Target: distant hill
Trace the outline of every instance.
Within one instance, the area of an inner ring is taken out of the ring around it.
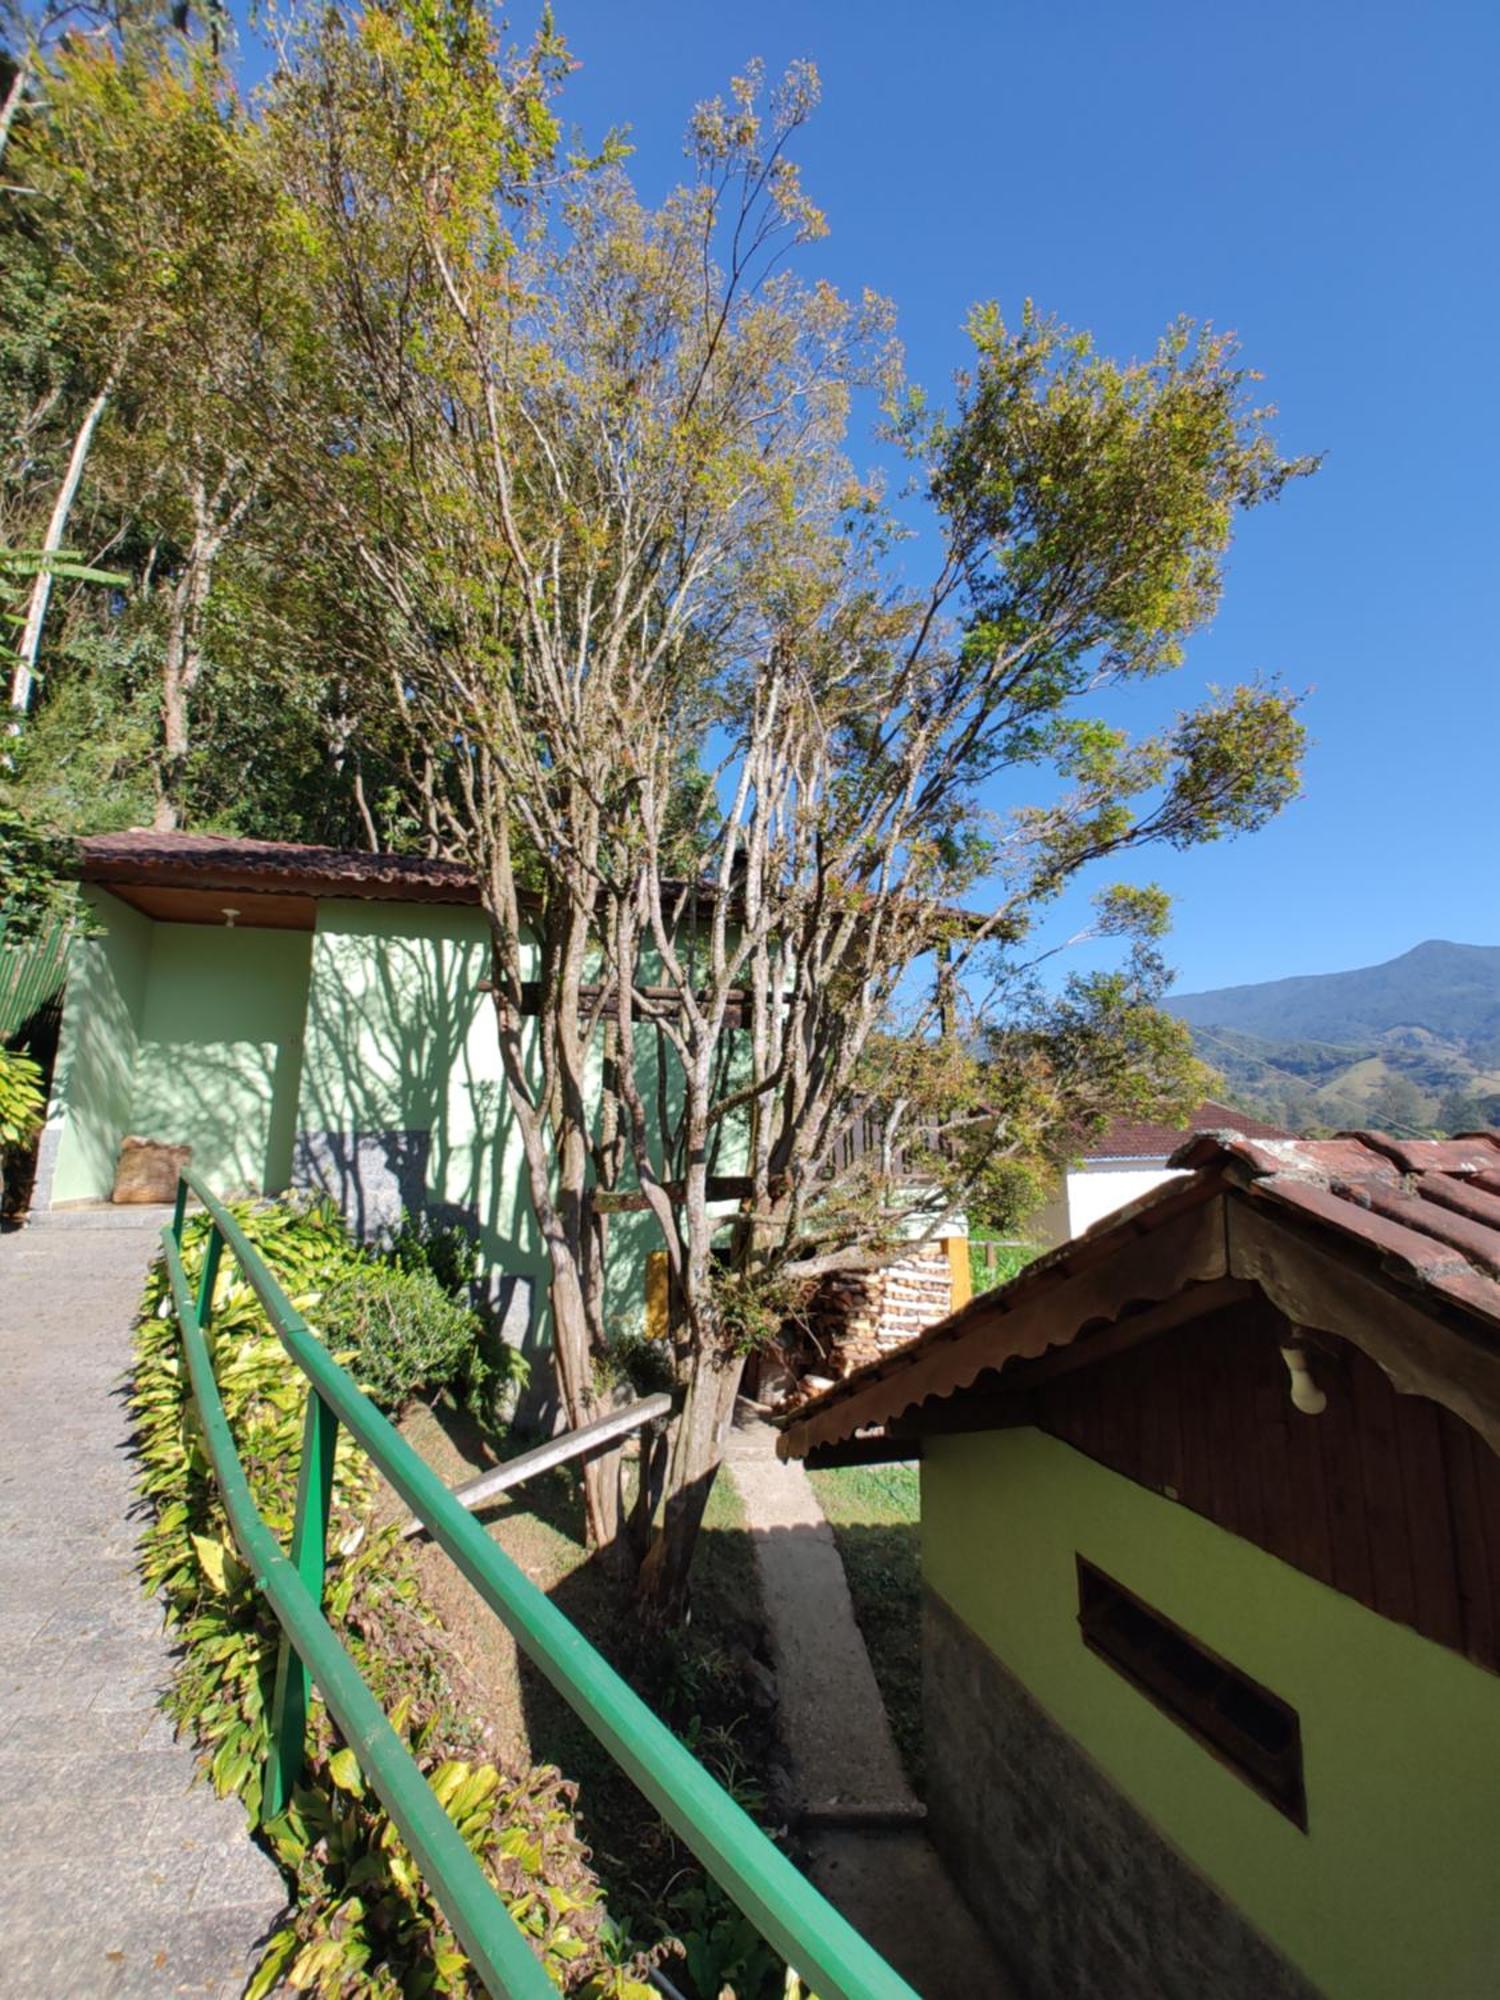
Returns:
[[[1166,1005],[1192,1027],[1200,1054],[1223,1074],[1237,1098],[1265,1115],[1299,1128],[1388,1123],[1394,1131],[1453,1130],[1500,1122],[1500,948],[1431,940],[1386,963],[1353,971],[1298,977],[1172,997]]]

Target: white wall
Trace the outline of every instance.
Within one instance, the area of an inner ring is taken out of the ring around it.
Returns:
[[[1067,1178],[1068,1234],[1075,1237],[1100,1220],[1141,1197],[1165,1181],[1179,1177],[1184,1170],[1161,1167],[1072,1170]]]

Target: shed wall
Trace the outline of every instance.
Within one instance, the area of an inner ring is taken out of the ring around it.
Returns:
[[[923,1566],[928,1589],[1129,1803],[1331,2000],[1405,2000],[1417,1992],[1471,2000],[1494,1993],[1500,1942],[1500,1679],[1036,1430],[928,1438],[922,1469]],[[1294,1706],[1300,1713],[1310,1825],[1303,1834],[1083,1645],[1078,1628],[1075,1559],[1079,1553]],[[934,1745],[934,1823],[953,1842],[961,1829],[983,1845],[997,1890],[1018,1857],[995,1849],[974,1801],[987,1782],[973,1755],[980,1722],[956,1700],[928,1710],[931,1728],[970,1750],[961,1760]],[[1023,1842],[1029,1864],[1051,1847],[1065,1857],[1079,1817],[1072,1795],[1032,1759],[1004,1781],[1037,1788],[1005,1836]],[[1085,1897],[1059,1858],[1045,1864],[1083,1934],[1109,1920],[1112,1882],[1098,1879]],[[1003,1941],[1024,1963],[1025,1935]]]
[[[149,969],[131,1097],[130,1128],[140,1136],[193,1146],[193,1165],[222,1194],[281,1192],[290,1183],[309,972],[310,936],[298,931],[162,923],[152,926]]]

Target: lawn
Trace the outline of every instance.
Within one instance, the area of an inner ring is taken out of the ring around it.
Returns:
[[[809,1474],[825,1514],[832,1525],[858,1620],[904,1765],[919,1798],[923,1794],[924,1772],[921,1714],[921,1605],[919,1545],[919,1478],[916,1466],[894,1465],[816,1470]]]

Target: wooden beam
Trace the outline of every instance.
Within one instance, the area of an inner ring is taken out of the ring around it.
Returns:
[[[839,1444],[812,1447],[804,1462],[811,1469],[919,1461],[921,1454],[921,1440],[889,1433],[853,1438]]]
[[[971,1388],[944,1399],[936,1399],[893,1420],[889,1428],[892,1437],[908,1441],[909,1448],[925,1437],[965,1434],[1031,1426],[1037,1421],[1035,1405],[1029,1391],[977,1390]]]
[[[472,1513],[490,1499],[517,1486],[533,1476],[610,1445],[645,1424],[668,1415],[673,1407],[671,1395],[659,1393],[579,1428],[561,1434],[453,1490],[452,1497]],[[403,1529],[403,1536],[408,1539],[424,1532],[424,1524],[413,1517]]]
[[[1225,1277],[1189,1285],[1177,1295],[1149,1308],[1125,1315],[1091,1333],[1083,1334],[1066,1347],[1054,1348],[1037,1357],[1017,1359],[1006,1368],[1004,1379],[1008,1392],[1015,1393],[1043,1384],[1110,1357],[1172,1329],[1255,1297],[1257,1287],[1250,1280]]]
[[[649,1212],[650,1204],[645,1193],[639,1189],[595,1189],[590,1191],[593,1207],[601,1214],[638,1213]],[[711,1175],[707,1178],[706,1195],[709,1201],[745,1200],[755,1192],[753,1178],[742,1175]],[[670,1204],[679,1205],[686,1199],[685,1182],[676,1181],[662,1184],[662,1190]]]

